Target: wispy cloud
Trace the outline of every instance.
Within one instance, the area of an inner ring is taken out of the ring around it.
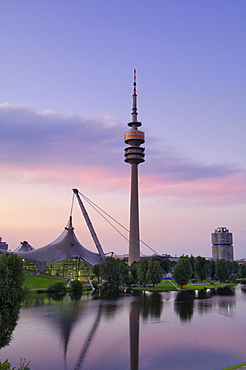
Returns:
[[[100,118],[93,118],[81,117],[77,115],[64,115],[48,111],[38,113],[27,107],[12,106],[8,104],[4,104],[0,106],[0,130],[1,152],[1,162],[16,163],[24,163],[30,165],[40,165],[45,164],[49,166],[60,164],[74,166],[83,164],[86,165],[100,163],[104,163],[103,156],[106,152],[106,149],[115,151],[122,135],[119,128],[110,117]]]
[[[32,108],[5,104],[0,104],[0,160],[1,170],[0,177],[10,180],[18,177],[19,181],[32,182],[49,182],[70,179],[94,184],[98,183],[108,189],[125,187],[129,180],[129,169],[123,162],[123,133],[126,128],[118,123],[111,117],[84,117],[76,115],[66,115],[50,111],[37,112]],[[224,198],[231,202],[244,201],[246,193],[246,176],[245,171],[232,164],[221,164],[217,163],[209,164],[193,160],[169,147],[164,143],[159,146],[161,138],[151,138],[148,142],[146,163],[141,168],[141,184],[142,191],[154,195],[201,199],[208,201]],[[159,152],[154,148],[160,148]]]

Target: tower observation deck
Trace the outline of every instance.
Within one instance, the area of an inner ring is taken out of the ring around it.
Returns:
[[[131,127],[124,135],[124,142],[130,146],[125,149],[125,161],[131,165],[131,182],[130,205],[130,225],[129,248],[129,266],[135,261],[139,261],[140,257],[140,246],[139,223],[139,212],[138,189],[138,164],[144,162],[145,153],[145,148],[139,146],[145,142],[145,136],[144,132],[137,129],[143,124],[137,120],[138,113],[137,111],[136,70],[134,70],[133,95],[132,121],[128,123],[128,126]]]

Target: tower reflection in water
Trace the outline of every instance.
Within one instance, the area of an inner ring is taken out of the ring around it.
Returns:
[[[139,306],[138,302],[135,301],[131,303],[131,306],[129,314],[129,323],[130,343],[130,362],[131,370],[138,370],[139,360]]]
[[[36,311],[41,313],[41,319],[48,321],[48,327],[55,328],[61,341],[64,356],[61,362],[63,366],[56,365],[61,369],[75,370],[93,368],[99,369],[103,360],[104,369],[115,368],[120,363],[120,369],[126,369],[137,370],[143,366],[142,361],[150,360],[151,350],[156,347],[160,352],[163,344],[170,344],[159,325],[157,331],[148,325],[152,324],[171,323],[172,327],[179,328],[178,324],[175,320],[175,312],[181,322],[189,328],[191,321],[198,320],[197,315],[203,315],[211,312],[231,318],[235,318],[235,290],[225,288],[214,291],[210,290],[197,292],[188,292],[157,293],[139,292],[128,294],[110,291],[104,292],[99,295],[95,294],[91,298],[82,296],[80,300],[74,300],[79,297],[65,296],[63,302],[56,305],[53,301],[47,302],[35,301],[34,306],[50,305],[46,309]],[[182,347],[186,337],[186,331],[180,331]],[[163,306],[166,307],[165,317],[167,321],[163,321]],[[56,364],[59,364],[60,351],[58,351]],[[148,332],[151,336],[151,344],[148,340]],[[52,339],[55,331],[51,329]],[[155,338],[152,334],[158,332]]]
[[[139,293],[135,300],[131,304],[129,314],[129,323],[130,345],[130,370],[138,370],[139,366],[139,337],[140,315],[144,321],[150,318],[159,319],[161,316],[163,305],[162,297],[160,293],[155,292],[150,294],[145,292]]]
[[[97,331],[103,324],[102,319],[110,320],[116,319],[118,310],[122,310],[122,303],[119,298],[122,298],[122,293],[117,293],[109,291],[100,295],[100,297],[94,296],[90,298],[86,296],[78,297],[67,295],[64,297],[49,297],[49,305],[54,305],[54,301],[64,301],[54,311],[50,311],[48,315],[43,316],[59,333],[63,350],[63,369],[79,370],[85,369],[91,359],[97,339],[97,334],[101,333]],[[128,332],[129,343],[128,347],[129,351],[126,355],[126,363],[128,356],[130,364],[130,369],[135,370],[139,369],[139,338],[140,324],[141,320],[146,321],[150,318],[155,320],[160,318],[163,304],[161,294],[157,293],[144,293],[140,292],[129,296],[128,314],[129,324],[129,334]],[[48,304],[47,300],[36,300],[35,303],[28,301],[27,306],[42,306]],[[78,343],[75,338],[78,334],[78,328],[81,328],[81,321],[86,325],[81,333],[81,338]],[[70,350],[75,351],[75,357],[71,358]],[[72,344],[76,340],[76,349]],[[73,360],[73,366],[67,362]]]

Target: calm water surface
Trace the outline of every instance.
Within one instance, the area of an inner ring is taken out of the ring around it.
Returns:
[[[220,370],[228,366],[238,364],[246,361],[246,287],[239,286],[234,288],[219,289],[214,293],[209,291],[201,292],[139,293],[137,294],[105,292],[99,298],[96,294],[92,296],[72,297],[67,295],[60,301],[49,298],[45,295],[36,295],[34,299],[28,300],[20,312],[20,317],[9,346],[0,349],[0,356],[1,360],[9,359],[13,366],[18,366],[20,357],[31,361],[30,370],[67,370],[90,369],[94,370],[147,369],[156,370],[160,369],[173,370],[179,369],[196,370]]]

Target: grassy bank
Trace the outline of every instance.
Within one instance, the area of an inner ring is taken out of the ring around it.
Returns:
[[[229,367],[228,367],[224,369],[221,370],[229,370],[246,368],[246,362],[244,363],[242,363],[242,364]]]
[[[27,273],[25,273],[25,280],[23,285],[30,289],[32,291],[46,290],[49,286],[54,284],[58,282],[62,282],[66,287],[67,283],[67,280],[55,277],[42,275],[35,275]],[[90,290],[92,290],[90,286],[85,285],[81,287],[83,291]],[[66,291],[68,292],[72,289],[70,288],[66,288]]]
[[[25,278],[24,285],[28,287],[29,289],[34,290],[38,290],[47,289],[49,285],[51,285],[58,282],[64,282],[64,285],[68,283],[65,280],[58,278],[50,276],[38,275],[34,275],[27,273],[25,273]]]
[[[25,272],[25,280],[24,285],[30,289],[35,291],[40,290],[46,290],[49,286],[58,282],[63,282],[65,286],[68,281],[56,277],[40,275],[33,275]],[[142,287],[140,286],[131,288],[134,290],[149,291],[157,292],[174,291],[179,290],[168,280],[163,280],[154,287]],[[213,289],[226,286],[233,286],[238,284],[230,283],[225,284],[223,283],[217,283],[214,285],[207,283],[203,284],[190,284],[184,287],[183,286],[183,290],[192,290]],[[86,286],[83,288],[92,289]]]
[[[154,287],[135,287],[132,289],[136,290],[153,291],[157,292],[170,291],[177,291],[180,289],[175,288],[175,286],[168,280],[164,280],[159,284],[158,284]],[[199,284],[190,284],[182,288],[182,290],[194,290],[213,289],[218,288],[226,286],[235,286],[238,284],[234,283],[217,283],[213,285],[209,283],[201,284],[203,283]]]

